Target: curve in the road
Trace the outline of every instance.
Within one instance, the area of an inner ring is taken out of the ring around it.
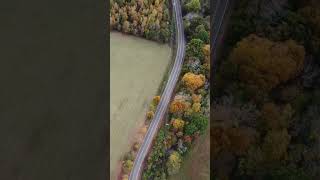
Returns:
[[[176,28],[176,33],[177,51],[173,68],[172,69],[168,80],[165,88],[162,95],[153,119],[144,138],[143,142],[140,148],[134,161],[133,167],[128,180],[140,180],[144,164],[144,160],[145,160],[152,145],[152,143],[157,133],[167,109],[176,84],[178,80],[182,67],[185,54],[185,40],[184,33],[182,16],[180,2],[179,0],[172,0],[172,4],[174,13]]]

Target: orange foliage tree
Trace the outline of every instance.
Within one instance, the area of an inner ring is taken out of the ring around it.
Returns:
[[[205,76],[201,74],[199,75],[194,74],[190,72],[189,72],[185,74],[182,79],[183,84],[191,91],[193,92],[194,91],[203,86],[205,82]]]
[[[173,100],[171,103],[170,108],[170,112],[173,113],[181,113],[185,111],[188,107],[187,108],[187,103],[181,100]]]
[[[193,103],[200,103],[202,98],[202,96],[201,95],[193,94],[192,95],[192,99]]]
[[[254,90],[251,92],[257,91],[268,92],[279,84],[287,81],[295,77],[300,73],[303,68],[305,53],[304,47],[299,45],[295,41],[291,40],[283,42],[274,42],[264,38],[261,38],[255,35],[249,35],[249,36],[241,40],[233,50],[230,56],[231,62],[238,66],[238,73],[240,81],[247,85],[250,89]]]

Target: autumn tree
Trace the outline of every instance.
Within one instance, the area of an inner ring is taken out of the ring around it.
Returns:
[[[205,82],[205,76],[200,74],[201,75],[197,75],[189,72],[185,74],[182,79],[182,83],[192,92],[203,86]]]
[[[228,137],[230,144],[229,143],[229,148],[231,151],[232,152],[237,155],[244,155],[255,140],[257,138],[255,137],[256,133],[253,129],[241,127],[242,128],[228,128],[226,129],[226,133]]]
[[[160,101],[160,96],[155,96],[153,99],[153,103],[154,105],[158,105],[158,104]]]
[[[192,106],[193,113],[194,112],[200,112],[201,108],[201,104],[199,103],[194,103]]]
[[[238,69],[238,74],[240,81],[246,85],[250,89],[254,92],[268,92],[275,87],[281,83],[285,82],[295,77],[300,73],[303,68],[305,53],[304,47],[300,46],[294,41],[290,40],[283,42],[273,42],[267,39],[261,38],[255,35],[251,35],[241,40],[233,50],[230,56],[230,59],[233,64],[237,65]]]
[[[169,109],[171,113],[181,113],[185,111],[188,107],[187,103],[181,100],[173,100],[170,105],[170,108]]]
[[[178,152],[174,151],[174,152],[170,154],[168,161],[166,165],[167,165],[168,174],[171,175],[178,173],[180,169],[182,161],[181,155]]]
[[[279,130],[269,131],[264,139],[264,141],[262,146],[262,150],[264,154],[266,162],[267,161],[277,161],[282,159],[286,157],[287,155],[287,149],[290,142],[291,138],[286,129],[282,129],[284,130]]]
[[[245,155],[249,149],[251,145],[255,142],[256,138],[256,133],[253,129],[249,128],[239,127],[222,127],[218,126],[216,127],[212,127],[211,130],[211,142],[213,145],[213,157],[216,157],[220,152],[225,151],[230,152],[236,155]]]
[[[201,95],[193,94],[192,95],[192,99],[193,103],[200,103],[202,98],[202,96]]]
[[[289,126],[289,121],[292,117],[293,113],[294,113],[292,108],[290,104],[287,105],[283,107],[280,107],[273,103],[265,103],[262,108],[262,112],[261,115],[263,122],[264,125],[269,129],[274,129],[272,130],[279,129],[288,128]]]
[[[210,60],[210,46],[211,45],[207,44],[203,47],[204,58],[205,56],[205,62],[208,62],[209,64]]]
[[[171,123],[175,130],[179,130],[183,129],[185,123],[182,119],[178,118],[174,119],[172,119]]]
[[[133,166],[133,161],[131,160],[127,160],[123,162],[123,169],[124,173],[128,174],[131,170]]]
[[[130,23],[128,21],[124,21],[122,28],[122,29],[124,33],[128,33],[130,30]]]
[[[155,40],[161,42],[168,42],[170,38],[171,34],[169,28],[170,19],[170,15],[167,7],[164,1],[157,0],[153,1],[135,0],[116,0],[111,2],[110,20],[110,24],[113,29],[124,32],[125,33],[129,33],[134,35],[146,37],[148,39]]]
[[[154,112],[152,111],[148,111],[146,117],[147,115],[147,119],[150,120],[154,117]]]

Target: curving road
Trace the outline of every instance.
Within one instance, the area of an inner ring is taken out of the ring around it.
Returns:
[[[168,106],[176,84],[178,80],[182,67],[185,54],[185,40],[184,33],[182,16],[180,2],[179,0],[172,0],[173,11],[176,28],[176,36],[177,50],[174,65],[172,69],[167,83],[156,110],[155,115],[152,121],[144,138],[144,140],[138,152],[131,172],[128,180],[140,180],[143,169],[144,164],[144,160],[145,160],[149,151],[152,146],[152,142],[156,135],[160,126],[161,126],[161,122],[166,112]]]

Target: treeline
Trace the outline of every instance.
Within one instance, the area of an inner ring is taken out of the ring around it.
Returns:
[[[213,114],[211,141],[214,154],[210,154],[214,159],[212,165],[214,170],[213,174],[216,179],[233,179],[242,180],[246,179],[269,180],[315,180],[320,179],[320,56],[320,2],[311,0],[280,1],[258,0],[240,0],[236,4],[230,20],[225,47],[217,67],[218,71],[214,78],[214,104],[212,108]]]
[[[147,160],[147,164],[143,173],[143,180],[156,179],[166,179],[170,176],[178,173],[183,163],[184,158],[188,153],[192,147],[193,142],[201,135],[208,132],[209,116],[209,103],[210,59],[209,30],[209,17],[205,17],[204,10],[208,4],[203,3],[198,0],[188,0],[182,2],[183,7],[189,7],[184,10],[184,24],[187,41],[186,51],[186,55],[180,78],[175,95],[172,102],[170,103],[169,112],[167,119],[167,125],[161,128],[156,140],[155,144]],[[153,103],[151,110],[148,114],[153,114],[156,108]]]
[[[171,36],[170,17],[167,0],[111,0],[110,21],[110,25],[111,29],[134,35],[143,37],[147,39],[162,42],[168,42]]]

